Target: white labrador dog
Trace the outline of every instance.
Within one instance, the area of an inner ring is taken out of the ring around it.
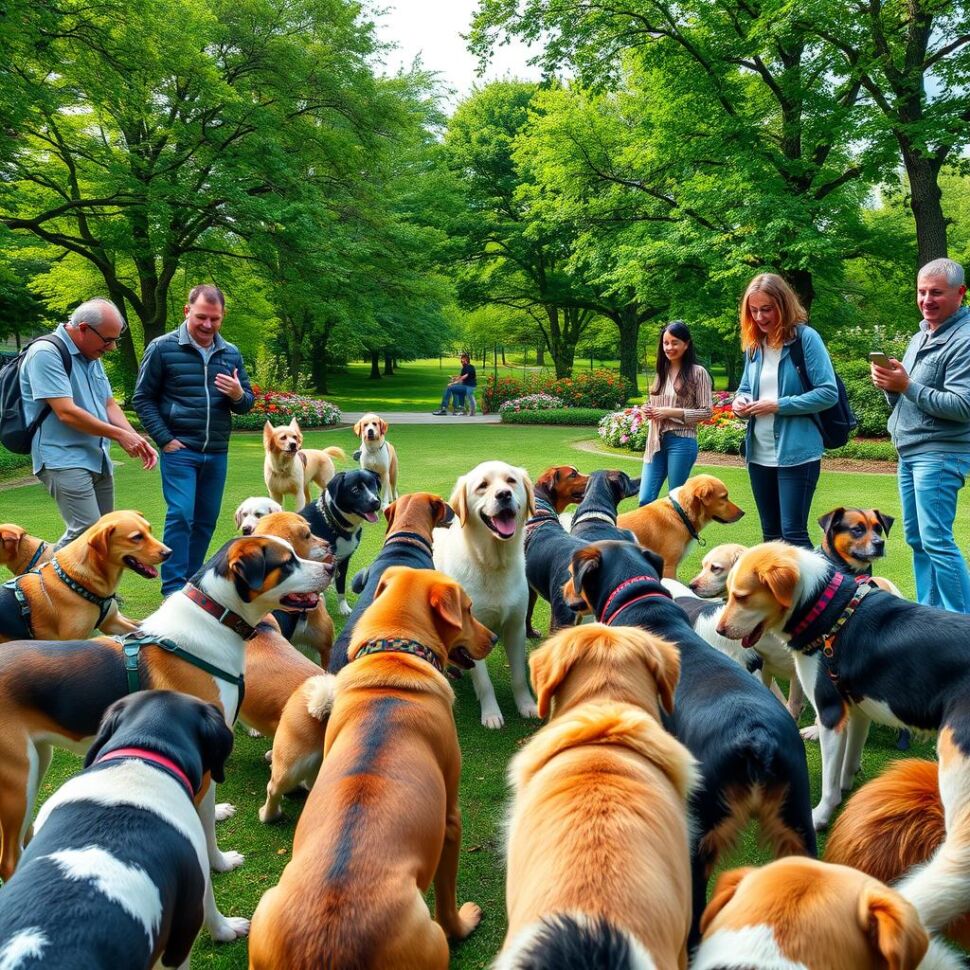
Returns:
[[[458,521],[449,528],[436,531],[433,557],[436,568],[460,582],[472,600],[472,611],[475,618],[500,636],[509,662],[511,686],[518,711],[524,717],[538,717],[538,710],[529,688],[526,661],[525,618],[528,602],[524,550],[524,522],[535,510],[533,486],[525,470],[500,461],[488,461],[477,466],[458,480],[449,501],[456,512]],[[481,719],[484,726],[493,729],[502,728],[504,721],[485,663],[478,661],[470,674],[481,706]]]
[[[251,535],[259,519],[268,514],[282,511],[282,506],[271,498],[262,496],[253,496],[244,500],[237,508],[234,515],[235,525],[243,535]]]

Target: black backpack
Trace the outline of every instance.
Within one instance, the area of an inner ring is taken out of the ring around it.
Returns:
[[[835,378],[838,394],[838,401],[828,409],[810,415],[815,422],[820,432],[824,448],[828,450],[844,446],[848,442],[851,432],[858,426],[858,421],[850,405],[844,384],[836,371]],[[802,384],[806,391],[812,390],[813,386],[807,374],[801,335],[800,331],[795,340],[790,346],[790,357],[795,366]]]
[[[26,420],[20,382],[21,369],[28,349],[34,344],[41,341],[53,344],[59,351],[66,374],[70,377],[72,369],[72,357],[62,339],[54,335],[44,335],[29,342],[15,358],[0,369],[0,443],[8,450],[17,454],[30,454],[32,437],[51,411],[50,405],[45,405],[35,419],[28,424]]]

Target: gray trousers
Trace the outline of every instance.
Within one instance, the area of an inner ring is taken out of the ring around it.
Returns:
[[[66,528],[64,533],[55,545],[55,549],[59,549],[79,536],[104,514],[114,509],[114,481],[110,466],[105,462],[100,473],[94,473],[81,468],[49,469],[43,466],[36,476],[44,483],[57,505]]]

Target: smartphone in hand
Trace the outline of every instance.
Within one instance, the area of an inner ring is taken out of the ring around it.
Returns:
[[[871,352],[869,355],[870,362],[881,368],[891,369],[892,365],[889,357],[884,352]]]

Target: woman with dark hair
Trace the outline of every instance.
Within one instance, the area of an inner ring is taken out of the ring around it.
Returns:
[[[668,480],[668,490],[681,486],[688,478],[698,453],[696,424],[710,418],[712,413],[712,383],[708,372],[696,362],[695,350],[689,329],[683,321],[672,321],[661,330],[657,351],[656,376],[650,389],[648,402],[640,410],[650,423],[644,455],[639,501],[640,506],[658,499],[664,480]]]
[[[740,303],[741,344],[746,356],[743,374],[732,407],[736,415],[749,422],[746,437],[746,458],[752,490],[760,516],[764,541],[779,540],[807,548],[813,548],[806,525],[819,476],[824,447],[815,415],[837,403],[838,393],[833,367],[821,336],[807,324],[807,313],[788,283],[775,273],[757,275],[749,284]],[[811,389],[804,387],[790,349],[799,340]]]

